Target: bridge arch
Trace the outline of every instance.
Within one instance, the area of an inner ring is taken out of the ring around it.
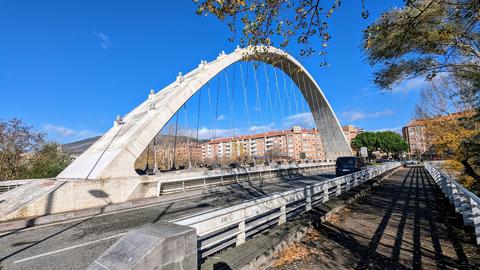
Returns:
[[[291,78],[300,90],[307,102],[319,132],[326,158],[333,159],[339,156],[352,155],[351,149],[347,142],[339,123],[330,105],[319,86],[305,68],[293,57],[280,49],[262,46],[258,47],[237,48],[234,52],[227,54],[222,53],[213,61],[208,63],[203,60],[198,67],[183,76],[179,75],[175,81],[157,93],[151,93],[147,100],[134,109],[124,117],[115,121],[114,126],[89,148],[68,166],[57,178],[62,179],[101,179],[137,176],[134,167],[134,163],[161,129],[166,125],[169,120],[181,107],[192,96],[214,77],[232,64],[241,61],[261,61],[279,68]]]

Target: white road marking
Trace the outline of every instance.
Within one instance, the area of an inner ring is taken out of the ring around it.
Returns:
[[[42,257],[47,256],[65,251],[69,250],[88,245],[92,244],[111,239],[116,238],[117,238],[126,234],[127,233],[123,233],[119,234],[100,239],[76,245],[61,249],[41,254],[26,258],[12,262],[15,264],[24,262]]]
[[[111,239],[120,237],[126,234],[128,232],[126,232],[104,238],[95,240],[88,242],[80,244],[49,252],[22,259],[13,262],[13,264],[16,264],[28,261],[42,257],[51,255],[69,250],[92,244]],[[217,210],[221,208],[222,207],[217,207],[219,208],[214,208],[206,211],[195,213],[198,214],[202,214],[208,212]],[[174,222],[182,219],[187,217],[177,218],[179,219],[169,220],[165,220],[163,221],[170,222]]]
[[[200,194],[189,197],[178,199],[174,199],[166,201],[159,202],[142,206],[129,208],[116,211],[99,214],[88,216],[70,219],[63,221],[39,225],[27,228],[20,229],[14,233],[28,231],[52,226],[79,221],[91,218],[106,216],[131,211],[147,208],[154,207],[160,205],[177,202],[180,202],[197,198],[202,197],[209,194]],[[8,234],[13,231],[6,231],[1,233],[0,236]]]

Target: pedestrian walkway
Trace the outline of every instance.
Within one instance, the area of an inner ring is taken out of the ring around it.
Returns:
[[[307,254],[304,259],[288,264],[275,267],[274,269],[480,269],[480,249],[476,246],[473,232],[463,227],[462,220],[454,211],[428,173],[423,167],[416,167],[402,168],[368,195],[346,208],[338,215],[331,218],[329,222],[317,225],[315,230],[302,239],[299,244]]]

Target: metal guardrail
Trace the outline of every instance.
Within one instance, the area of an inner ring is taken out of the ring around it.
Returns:
[[[363,171],[331,179],[314,185],[305,186],[305,187],[274,194],[263,198],[250,201],[230,207],[221,209],[175,221],[176,224],[193,227],[196,229],[199,243],[199,258],[204,258],[234,244],[238,246],[246,241],[245,240],[273,226],[281,224],[294,217],[304,212],[311,210],[314,205],[327,201],[331,198],[339,195],[350,189],[363,183],[368,180],[385,172],[400,166],[399,161],[378,166],[371,167]]]
[[[190,190],[199,189],[242,182],[247,181],[252,181],[276,178],[292,178],[302,176],[306,176],[330,171],[335,168],[335,163],[312,163],[308,164],[282,165],[275,167],[245,168],[236,168],[217,174],[194,176],[189,176],[178,179],[169,179],[166,181],[158,181],[157,186],[157,194],[158,196],[171,193],[182,192]]]
[[[8,180],[0,181],[0,193],[3,193],[13,189],[17,187],[27,183],[32,180],[28,179],[26,180]]]
[[[475,228],[475,232],[477,245],[480,245],[480,198],[468,190],[452,178],[429,163],[425,162],[424,166],[437,184],[454,207],[456,212],[462,215],[464,225],[468,226],[472,226]]]

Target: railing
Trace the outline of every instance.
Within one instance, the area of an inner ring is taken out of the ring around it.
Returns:
[[[372,178],[401,165],[398,161],[379,166],[375,166],[359,172],[335,178],[313,185],[284,192],[274,194],[263,198],[250,201],[237,205],[190,217],[174,222],[179,225],[190,226],[195,228],[197,233],[199,244],[199,258],[204,258],[221,250],[231,245],[240,245],[247,239],[270,227],[283,223],[297,215],[310,210],[317,204],[328,201],[330,198],[335,197],[354,187],[359,185]]]
[[[0,193],[6,192],[31,181],[32,180],[26,179],[28,180],[8,180],[0,181]]]
[[[426,169],[432,177],[437,185],[438,185],[454,207],[456,212],[462,215],[464,225],[468,226],[472,226],[475,228],[475,232],[477,245],[480,245],[480,198],[465,188],[448,175],[433,166],[429,163],[423,163]]]
[[[161,176],[167,179],[162,179],[157,182],[157,194],[160,195],[198,189],[236,183],[247,181],[252,181],[276,178],[290,178],[309,175],[318,174],[322,172],[332,172],[335,167],[335,162],[323,162],[321,163],[307,163],[299,164],[279,165],[274,167],[268,166],[250,167],[229,169],[225,171],[221,170],[218,172],[212,172],[208,174],[194,175],[187,175],[181,178],[175,178],[170,175],[163,175]]]

